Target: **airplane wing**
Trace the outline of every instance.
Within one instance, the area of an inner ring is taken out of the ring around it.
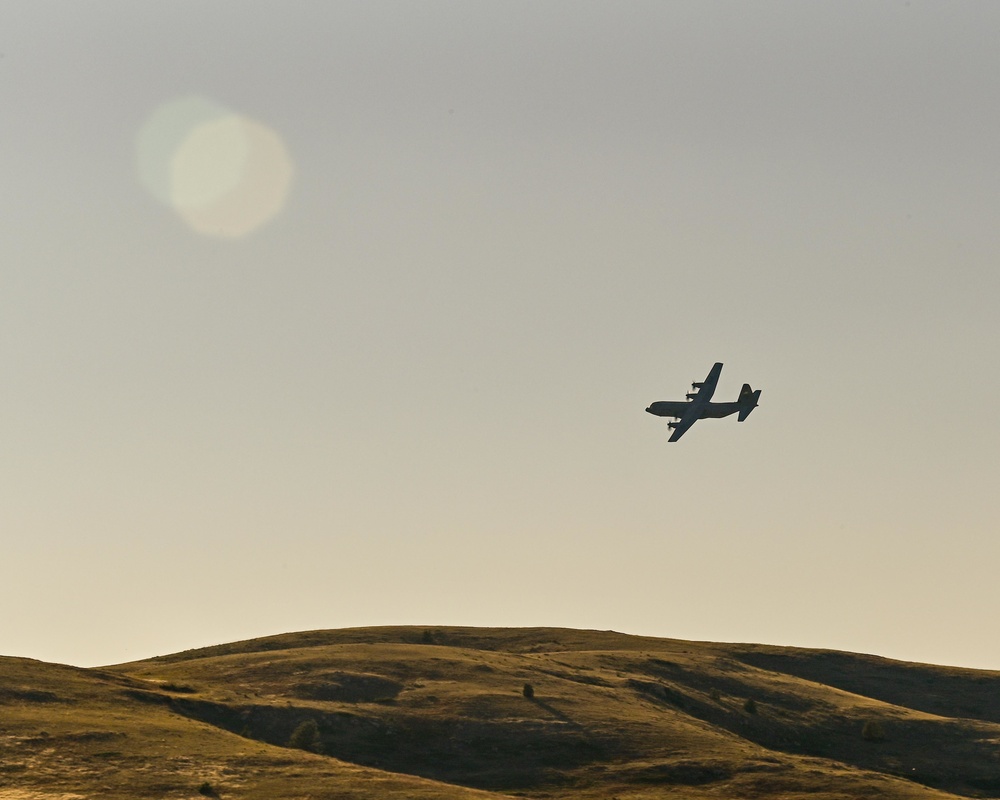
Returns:
[[[669,423],[672,432],[668,442],[675,442],[700,418],[702,409],[700,404],[691,402],[686,412],[676,423]]]
[[[688,398],[706,402],[710,400],[714,394],[723,367],[723,363],[717,362],[713,366],[705,380],[700,383],[692,383],[692,389],[698,389],[697,394],[689,394]]]
[[[696,390],[686,396],[690,402],[683,416],[676,423],[670,423],[672,433],[668,441],[675,442],[701,417],[703,411],[709,403],[714,393],[721,374],[723,363],[716,362],[703,382],[692,383],[692,390]]]

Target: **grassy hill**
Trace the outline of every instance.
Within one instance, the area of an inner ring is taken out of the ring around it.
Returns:
[[[101,669],[82,669],[15,658],[0,658],[0,800],[71,800],[75,798],[326,798],[459,800],[508,797],[567,798],[895,798],[1000,797],[1000,673],[920,665],[840,652],[692,642],[579,630],[380,627],[289,634],[207,648]]]

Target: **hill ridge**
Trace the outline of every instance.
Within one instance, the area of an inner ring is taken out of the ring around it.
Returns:
[[[138,786],[150,796],[196,798],[200,787],[226,798],[328,796],[366,798],[566,797],[695,798],[788,796],[921,798],[1000,797],[1000,673],[911,663],[839,651],[690,641],[556,627],[380,626],[277,634],[90,670],[0,657],[0,791],[91,792],[104,798],[134,797]]]

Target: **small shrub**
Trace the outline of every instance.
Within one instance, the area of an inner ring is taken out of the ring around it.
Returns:
[[[160,687],[162,690],[174,693],[197,693],[198,690],[194,687],[190,685],[171,682],[161,683]]]
[[[318,724],[313,720],[306,720],[298,725],[291,735],[288,743],[290,747],[311,751],[315,751],[318,747],[319,741]]]
[[[529,683],[525,683],[522,690],[523,696],[528,699],[534,699],[534,690],[533,686]]]
[[[757,704],[752,698],[748,698],[745,702],[743,706],[744,711],[749,714],[757,714]]]
[[[711,700],[717,703],[722,701],[721,694],[718,689],[712,688],[709,694]]]
[[[874,742],[884,741],[886,737],[883,725],[877,720],[868,720],[863,724],[861,735],[864,740]]]
[[[432,631],[428,629],[425,629],[422,634],[421,641],[424,644],[434,644],[434,636]]]
[[[198,789],[199,794],[207,797],[218,798],[219,796],[217,792],[209,782],[204,781]]]

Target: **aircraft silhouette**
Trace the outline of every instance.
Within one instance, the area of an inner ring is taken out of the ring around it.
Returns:
[[[654,402],[644,410],[649,413],[661,417],[675,417],[677,421],[669,422],[668,427],[673,431],[668,441],[675,442],[699,419],[708,418],[722,418],[738,412],[740,422],[744,421],[758,404],[761,390],[754,391],[749,384],[744,383],[737,402],[715,403],[710,402],[716,388],[723,365],[717,361],[704,381],[691,383],[693,392],[686,394],[687,401],[660,401]]]

